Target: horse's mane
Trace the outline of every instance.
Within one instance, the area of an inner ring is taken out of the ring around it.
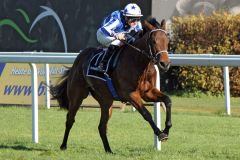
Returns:
[[[161,26],[159,22],[157,21],[155,17],[153,17],[149,16],[145,21],[152,25],[153,26],[157,28],[160,28]]]
[[[148,17],[144,20],[143,19],[142,24],[143,30],[139,32],[132,35],[132,36],[138,40],[142,38],[146,33],[152,30],[157,28],[159,29],[163,27],[164,24],[165,26],[165,20],[162,20],[161,24],[159,23],[155,17],[150,16]]]
[[[143,20],[142,24],[143,26],[143,30],[140,34],[141,36],[139,37],[142,37],[148,30],[149,32],[149,28],[161,28],[161,24],[159,23],[155,17],[150,16],[148,17],[144,20]]]

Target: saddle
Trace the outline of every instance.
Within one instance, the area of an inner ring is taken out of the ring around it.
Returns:
[[[105,73],[101,72],[98,70],[98,66],[101,61],[104,57],[107,51],[107,48],[102,48],[104,49],[100,49],[93,53],[93,55],[90,60],[90,62],[88,65],[86,75],[88,77],[90,77],[98,79],[105,81],[107,85],[109,90],[114,98],[117,100],[119,99],[118,94],[117,94],[111,79],[109,75],[110,75],[115,68],[116,68],[120,53],[121,53],[122,49],[120,49],[112,54],[110,58],[108,60],[105,66],[103,66],[105,71]]]
[[[104,81],[106,81],[105,76],[105,74],[110,75],[113,71],[116,68],[117,64],[122,48],[121,48],[117,51],[112,54],[103,68],[107,72],[103,73],[98,70],[98,66],[101,61],[104,57],[107,51],[107,48],[98,49],[98,50],[92,54],[94,55],[92,56],[88,65],[87,72],[86,76],[87,76],[103,80]]]

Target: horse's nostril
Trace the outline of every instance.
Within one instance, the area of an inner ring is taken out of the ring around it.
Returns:
[[[158,66],[160,67],[160,69],[166,72],[169,68],[170,67],[170,63],[168,62],[160,62]]]
[[[160,62],[160,64],[161,66],[165,67],[169,64],[166,62]]]

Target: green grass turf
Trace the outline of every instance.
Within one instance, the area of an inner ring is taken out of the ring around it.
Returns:
[[[171,160],[185,160],[192,159],[196,160],[223,159],[240,159],[240,103],[238,98],[232,99],[232,116],[226,116],[224,110],[224,102],[223,98],[182,98],[173,96],[173,111],[172,118],[173,126],[170,132],[170,136],[169,141],[162,143],[162,151],[156,151],[153,146],[153,134],[152,130],[145,120],[136,112],[132,112],[128,106],[124,112],[114,108],[112,117],[108,125],[108,135],[111,148],[115,154],[113,155],[105,154],[98,132],[98,127],[100,113],[98,108],[92,109],[88,108],[80,109],[76,117],[76,121],[69,136],[68,147],[67,151],[61,151],[59,147],[62,141],[65,125],[66,111],[55,108],[48,110],[44,108],[39,108],[39,144],[32,143],[31,123],[31,108],[17,107],[0,107],[0,160],[32,160],[30,159],[43,160],[76,160],[94,160],[98,159],[107,160],[123,159],[132,160],[164,159]],[[162,126],[163,126],[166,114],[162,113]],[[152,112],[152,107],[147,108]]]

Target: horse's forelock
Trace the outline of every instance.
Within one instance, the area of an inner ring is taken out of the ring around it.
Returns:
[[[142,37],[148,32],[155,29],[161,29],[166,30],[166,21],[164,19],[161,21],[161,25],[156,19],[157,18],[152,17],[148,17],[148,18],[144,20],[142,24],[143,24],[143,31],[139,34],[141,38]]]

